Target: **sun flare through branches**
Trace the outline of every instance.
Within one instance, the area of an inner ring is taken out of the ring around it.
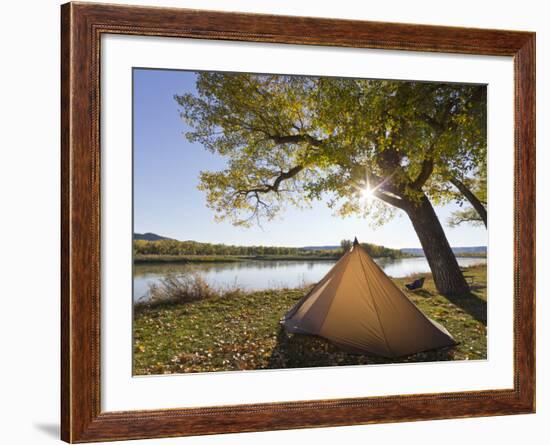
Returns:
[[[360,193],[361,195],[361,197],[364,201],[369,202],[374,198],[374,190],[370,188],[370,187],[367,183],[366,187],[363,188]]]

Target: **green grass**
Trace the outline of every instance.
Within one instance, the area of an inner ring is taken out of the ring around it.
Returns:
[[[473,360],[486,358],[486,266],[477,266],[463,270],[472,290],[471,294],[460,297],[445,297],[437,293],[430,275],[426,275],[426,281],[423,289],[407,293],[417,306],[428,316],[444,325],[459,343],[456,347],[421,353],[398,359],[392,359],[347,353],[319,337],[288,334],[280,328],[279,320],[305,293],[307,289],[268,290],[260,292],[246,293],[182,304],[157,304],[153,306],[142,305],[135,307],[134,322],[134,375],[255,369],[268,369],[365,364],[453,360]],[[400,288],[415,277],[395,280]]]

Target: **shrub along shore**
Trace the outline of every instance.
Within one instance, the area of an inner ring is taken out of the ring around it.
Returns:
[[[486,359],[486,266],[476,266],[462,270],[472,290],[470,294],[458,297],[444,297],[436,291],[430,274],[418,276],[426,276],[424,288],[407,294],[427,316],[444,325],[459,343],[456,347],[421,353],[397,359],[392,359],[347,353],[323,339],[312,336],[288,334],[280,328],[279,320],[309,289],[275,289],[256,292],[246,292],[239,288],[211,289],[198,277],[191,277],[180,283],[172,283],[168,301],[162,298],[171,287],[156,290],[161,294],[150,303],[136,304],[134,312],[134,374],[139,375],[256,369],[271,369],[342,365]],[[416,276],[394,280],[401,289]]]
[[[339,259],[341,255],[330,254],[320,255],[256,255],[252,256],[212,255],[134,255],[134,264],[151,263],[220,263],[250,261],[312,261],[335,260]]]
[[[348,240],[342,240],[340,249],[328,246],[313,248],[305,248],[273,246],[240,246],[220,244],[204,243],[193,241],[180,241],[167,239],[152,241],[135,239],[133,244],[134,252],[134,259],[135,263],[170,262],[230,262],[250,260],[330,260],[337,259],[351,247],[352,242]],[[372,257],[377,258],[383,257],[390,258],[402,258],[410,256],[399,250],[368,243],[362,243],[363,246]]]

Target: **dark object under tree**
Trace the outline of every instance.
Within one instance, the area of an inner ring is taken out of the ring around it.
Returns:
[[[422,278],[417,279],[410,283],[405,284],[405,287],[409,290],[415,290],[419,289],[423,287],[425,281],[425,277],[420,277]]]

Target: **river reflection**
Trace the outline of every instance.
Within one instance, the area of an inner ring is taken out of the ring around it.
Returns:
[[[217,263],[200,263],[186,264],[182,263],[144,264],[137,264],[134,268],[134,301],[142,301],[148,298],[149,285],[157,282],[164,277],[171,274],[186,274],[190,272],[199,272],[211,285],[224,287],[236,284],[246,289],[253,290],[259,290],[284,287],[296,287],[317,282],[323,277],[334,264],[336,260],[304,261],[292,261],[276,260]],[[389,277],[401,277],[417,273],[425,273],[430,271],[429,266],[425,257],[416,257],[393,260],[385,258],[375,260]],[[464,267],[487,263],[485,258],[458,258],[459,265]]]

